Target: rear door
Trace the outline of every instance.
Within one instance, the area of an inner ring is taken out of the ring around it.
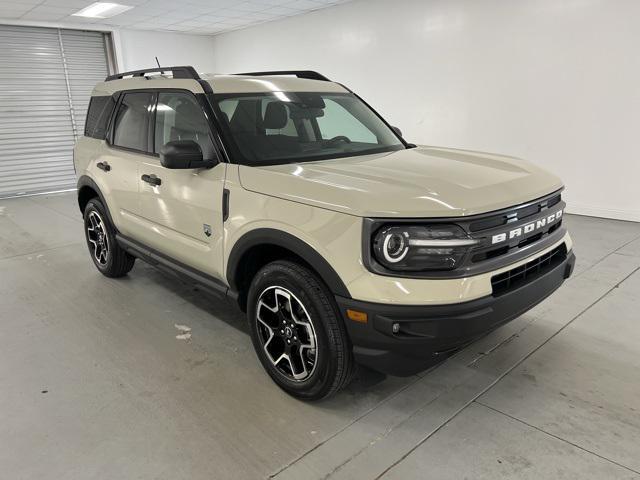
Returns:
[[[112,120],[111,129],[106,142],[99,147],[91,166],[92,176],[104,194],[112,217],[118,229],[122,234],[135,238],[141,237],[143,230],[139,217],[140,212],[139,191],[139,162],[148,155],[152,155],[150,137],[151,108],[153,100],[153,93],[146,91],[132,91],[122,93]]]
[[[160,162],[159,151],[167,142],[177,140],[192,140],[200,145],[205,160],[216,158],[210,127],[200,102],[192,92],[181,90],[161,90],[157,93],[156,106],[152,109],[153,127],[153,149],[156,156],[144,158],[140,165],[139,183],[141,211],[148,229],[144,243],[178,261],[220,279],[222,278],[222,245],[223,235],[222,202],[226,169],[226,163],[219,163],[211,169],[190,169],[180,170],[164,168]],[[156,186],[141,178],[146,175],[155,179]]]

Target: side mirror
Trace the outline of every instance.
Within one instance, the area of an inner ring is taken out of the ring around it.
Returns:
[[[401,138],[403,138],[402,132],[398,127],[392,126],[392,130]]]
[[[166,168],[173,169],[185,169],[210,168],[218,164],[217,159],[211,160],[203,160],[203,154],[199,144],[192,140],[180,140],[169,142],[162,147],[160,151],[160,155],[161,165]]]

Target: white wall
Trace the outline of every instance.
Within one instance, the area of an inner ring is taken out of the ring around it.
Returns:
[[[215,71],[234,72],[267,69],[315,69],[351,87],[404,132],[407,139],[418,143],[453,146],[511,154],[531,159],[559,174],[567,184],[565,196],[572,212],[640,221],[640,53],[640,0],[359,0],[336,7],[215,37],[213,53]]]
[[[155,59],[156,55],[163,66],[192,65],[198,72],[210,72],[214,71],[213,54],[213,37],[207,36],[190,35],[177,33],[120,29],[115,49],[119,51],[119,71],[134,70],[156,66]]]

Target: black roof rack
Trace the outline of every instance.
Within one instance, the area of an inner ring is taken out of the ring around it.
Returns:
[[[128,76],[135,77],[142,77],[149,73],[154,73],[158,72],[162,73],[167,72],[172,72],[173,78],[176,79],[186,79],[201,80],[200,76],[192,66],[175,66],[171,67],[153,68],[131,71],[111,75],[106,77],[105,81],[110,81],[124,78]]]
[[[256,72],[240,73],[236,75],[255,76],[280,76],[291,75],[295,76],[299,78],[316,80],[325,81],[330,81],[327,77],[317,72],[309,70],[293,70],[289,71],[272,71]]]

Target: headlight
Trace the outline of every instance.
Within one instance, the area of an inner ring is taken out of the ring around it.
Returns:
[[[454,225],[405,225],[403,226],[386,226],[377,231],[373,239],[373,250],[376,260],[387,269],[397,271],[413,271],[450,270],[455,268],[462,260],[469,249],[479,242],[469,237],[461,227]]]

